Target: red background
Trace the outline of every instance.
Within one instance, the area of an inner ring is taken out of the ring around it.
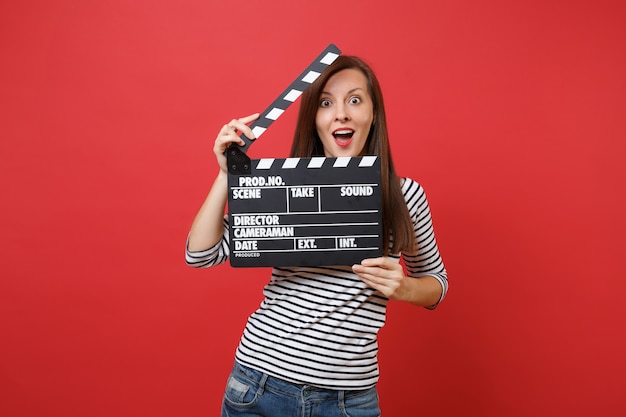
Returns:
[[[624,238],[624,179],[626,68],[626,7],[622,1],[526,1],[466,0],[365,2],[351,0],[285,1],[22,1],[0,4],[0,136],[0,231],[0,414],[4,416],[216,416],[234,351],[247,315],[258,305],[269,270],[220,268],[197,271],[184,266],[183,251],[187,230],[217,171],[211,147],[219,128],[232,118],[263,110],[328,43],[336,43],[344,52],[365,57],[377,71],[385,93],[394,154],[400,174],[418,179],[428,192],[439,242],[450,277],[450,297],[434,312],[394,303],[381,336],[381,403],[385,417],[416,415],[457,416],[619,416],[626,410]],[[286,157],[297,111],[291,108],[250,151],[252,156]]]

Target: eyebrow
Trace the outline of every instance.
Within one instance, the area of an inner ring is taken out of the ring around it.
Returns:
[[[360,87],[355,87],[347,92],[347,94],[351,94],[358,90],[367,91]],[[332,95],[331,93],[323,90],[321,94]]]

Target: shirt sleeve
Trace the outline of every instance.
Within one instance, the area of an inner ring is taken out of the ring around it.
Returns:
[[[406,267],[408,276],[419,278],[425,276],[431,276],[438,280],[442,287],[442,293],[440,298],[437,303],[427,308],[434,309],[443,300],[447,293],[448,287],[447,273],[437,245],[430,210],[425,191],[421,185],[412,179],[406,178],[403,184],[402,188],[409,212],[413,222],[416,240],[417,250],[413,253],[402,253],[402,257]]]
[[[216,243],[213,247],[200,251],[190,251],[188,245],[188,238],[187,240],[185,252],[185,260],[187,265],[197,268],[206,268],[222,264],[229,258],[229,225],[228,216],[226,215],[223,222],[224,227],[222,239]]]

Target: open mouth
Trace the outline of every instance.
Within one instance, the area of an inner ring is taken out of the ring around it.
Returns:
[[[341,128],[336,130],[332,133],[332,134],[335,139],[335,142],[340,146],[345,146],[349,145],[355,132],[351,129],[345,128]]]

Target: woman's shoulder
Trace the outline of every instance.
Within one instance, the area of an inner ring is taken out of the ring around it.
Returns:
[[[426,200],[426,196],[425,192],[423,188],[419,182],[411,178],[407,177],[403,177],[401,180],[401,185],[402,193],[408,208],[411,216],[414,217],[418,214],[418,212],[423,205]]]
[[[409,177],[401,177],[400,180],[401,184],[401,188],[405,196],[412,193],[419,192],[423,192],[423,189],[419,182]]]

